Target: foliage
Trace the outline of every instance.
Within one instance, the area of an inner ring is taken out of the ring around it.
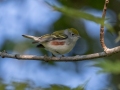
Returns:
[[[79,86],[75,88],[73,88],[73,89],[67,86],[61,85],[51,85],[48,87],[47,88],[37,87],[34,86],[29,84],[29,82],[11,82],[11,84],[6,84],[1,81],[0,84],[0,90],[27,90],[25,89],[30,90],[85,90],[83,86]]]
[[[21,17],[22,13],[27,17],[26,21],[22,22],[24,24],[27,23],[27,25],[23,25],[26,27],[30,27],[28,28],[26,28],[26,34],[30,34],[35,35],[33,34],[40,35],[41,35],[41,32],[46,33],[51,33],[51,31],[54,31],[71,27],[78,29],[82,37],[78,44],[77,45],[79,46],[74,49],[74,52],[71,52],[70,55],[75,55],[77,54],[75,53],[80,51],[80,53],[76,53],[79,54],[84,54],[96,52],[103,51],[101,47],[99,42],[100,42],[98,38],[91,38],[91,36],[89,36],[89,32],[87,32],[85,24],[79,20],[79,18],[83,18],[84,19],[89,20],[98,24],[100,24],[102,23],[102,19],[91,14],[87,13],[82,10],[81,12],[80,9],[80,8],[85,6],[89,8],[94,8],[95,10],[99,10],[98,9],[102,11],[103,5],[105,0],[56,0],[64,6],[62,7],[55,6],[49,5],[54,8],[53,9],[62,13],[61,17],[56,20],[57,21],[52,22],[52,20],[50,21],[51,23],[49,27],[49,24],[46,28],[45,24],[42,29],[42,25],[48,20],[46,20],[47,18],[46,17],[44,22],[43,18],[40,22],[42,23],[43,24],[37,23],[38,25],[39,26],[36,25],[37,28],[33,27],[33,22],[31,25],[30,19],[27,15],[28,15],[27,11],[30,11],[25,8],[26,12],[27,13],[25,13],[18,11],[16,11],[20,13],[20,16],[18,13],[17,19],[13,19],[13,21],[18,20],[20,20],[18,22],[21,22],[22,18],[23,19],[26,17]],[[3,50],[12,51],[13,53],[16,52],[20,53],[30,49],[34,47],[35,51],[39,56],[41,52],[43,55],[47,53],[46,52],[45,50],[42,50],[35,49],[35,45],[33,45],[28,41],[23,39],[20,42],[18,38],[21,37],[21,33],[19,34],[18,35],[19,31],[15,31],[18,36],[13,38],[12,38],[8,35],[6,33],[10,33],[12,37],[12,33],[7,31],[2,39],[3,41],[2,45],[0,39],[0,49]],[[19,83],[21,82],[13,82],[9,84],[7,84],[1,81],[0,84],[0,90],[4,90],[9,87],[15,88],[12,90],[26,90],[24,89],[31,90],[85,90],[86,85],[81,85],[73,89],[67,86],[62,85],[58,85],[54,84],[55,85],[50,85],[50,87],[45,88],[39,87],[35,87],[27,82]],[[120,66],[119,55],[117,56],[113,56],[113,59],[110,56],[110,59],[102,58],[106,60],[97,62],[96,63],[94,66],[102,68],[99,72],[105,73],[109,73],[113,74],[118,75],[117,77],[113,75],[110,77],[118,83],[110,82],[111,84],[115,84],[117,87],[117,84],[119,84],[120,70]],[[113,47],[115,46],[114,41],[115,37],[114,36],[118,36],[118,39],[116,39],[116,43],[117,41],[119,46],[120,42],[119,44],[120,39],[118,31],[119,33],[120,26],[116,24],[120,22],[118,22],[114,24],[116,25],[114,26],[113,26],[109,24],[105,24],[105,27],[106,25],[107,29],[111,29],[115,31],[113,36],[110,36],[108,32],[105,32],[105,41],[108,46]],[[114,11],[115,15],[116,15],[119,13],[120,9],[118,7],[120,4],[119,0],[110,0],[110,2],[108,8],[109,9],[111,9],[107,11]],[[82,66],[80,61],[80,63],[77,62],[77,65],[75,64],[74,70],[82,72],[86,72],[84,68],[86,68],[87,67],[82,68],[79,66]],[[23,2],[19,5],[18,4],[14,4],[17,5],[17,8],[22,7],[22,5],[26,6],[25,5],[24,1],[30,1],[28,0],[17,0]],[[7,25],[4,27],[8,27],[9,31],[10,31],[13,26],[9,25],[9,23],[1,22],[0,22],[1,24],[3,23]],[[1,0],[0,2],[4,2],[3,5],[4,6],[5,4],[7,8],[7,6],[5,2],[10,3],[6,0]],[[34,10],[38,10],[35,7],[31,6],[31,10],[33,10],[31,14],[32,14]],[[114,14],[110,12],[108,14],[112,15],[113,17],[109,19],[114,19],[115,21]],[[17,9],[13,9],[12,14],[9,15],[12,15],[17,14],[17,13],[13,11]],[[48,62],[45,64],[47,62],[44,62],[43,65],[49,65]],[[120,14],[118,16],[118,21],[120,20]],[[48,31],[47,32],[43,32],[44,30],[48,29]],[[17,27],[16,23],[15,26],[16,28],[20,28],[21,27]],[[92,32],[94,37],[94,35],[97,33]],[[15,0],[11,1],[13,2],[18,2]],[[50,65],[54,65],[52,61]],[[95,29],[94,27],[95,32],[97,31],[96,27]],[[10,19],[11,24],[12,23],[12,19]],[[35,54],[31,49],[30,52],[34,53]],[[8,10],[10,9],[5,10],[10,12],[12,12]],[[21,23],[19,23],[20,25],[18,26],[22,26]],[[3,20],[4,21],[1,16],[1,21]],[[90,63],[86,61],[85,61],[85,63]],[[50,15],[46,16],[49,18]],[[84,46],[86,46],[85,49],[84,51]],[[1,59],[0,59],[1,62],[3,60]],[[0,61],[0,65],[2,66],[1,63]],[[34,20],[34,22],[36,21],[38,20]],[[68,68],[69,70],[70,72],[70,68]],[[10,17],[12,16],[7,15]],[[116,61],[114,60],[118,60],[119,61]],[[34,1],[36,1],[36,0],[32,0]],[[5,18],[8,19],[8,17]],[[5,29],[3,28],[2,28],[3,30]],[[88,29],[91,30],[91,28]],[[29,64],[25,65],[28,66],[28,65]],[[59,66],[62,67],[62,66],[63,65]],[[26,22],[28,21],[29,23]],[[113,61],[109,61],[112,60],[113,60]],[[47,0],[49,1],[51,0]],[[2,3],[1,4],[2,7]],[[76,8],[77,6],[77,10]],[[39,27],[40,25],[40,29]],[[54,26],[54,30],[53,28]],[[0,29],[1,31],[1,27]],[[0,73],[1,75],[1,71]]]
[[[74,9],[69,7],[64,6],[60,7],[55,6],[48,4],[55,10],[61,12],[61,13],[71,17],[78,18],[82,18],[87,20],[92,21],[98,24],[102,24],[103,26],[103,23],[105,27],[111,32],[114,32],[114,29],[109,23],[105,24],[107,23],[104,24],[104,20],[101,18],[93,15],[85,12],[81,10]],[[106,18],[105,20],[107,20]],[[102,15],[101,16],[102,18]]]
[[[87,20],[88,20],[101,24],[103,20],[101,18],[97,17],[95,17],[95,16],[90,14],[83,11],[77,10],[72,8],[66,7],[65,6],[60,8],[61,7],[53,6],[52,6],[54,9],[58,11],[63,13],[64,14],[68,16],[79,18],[83,18]]]
[[[120,74],[120,61],[118,60],[114,62],[115,61],[106,60],[104,61],[99,61],[94,64],[94,66],[102,68],[103,69],[98,72],[101,73],[101,72],[104,73],[109,73],[116,74]]]

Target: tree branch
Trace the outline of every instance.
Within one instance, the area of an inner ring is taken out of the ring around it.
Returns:
[[[107,4],[109,3],[109,0],[105,0],[105,2],[103,10],[102,17],[103,21],[100,27],[100,42],[102,47],[107,54],[108,52],[108,51],[109,47],[108,49],[104,42],[104,22],[107,8]]]
[[[0,52],[0,56],[2,57],[13,58],[21,60],[39,60],[43,61],[41,60],[46,61],[77,61],[88,60],[97,58],[106,57],[114,54],[115,53],[120,52],[120,46],[116,47],[111,49],[109,49],[108,53],[103,52],[91,54],[85,55],[79,55],[68,57],[52,57],[42,56],[28,55],[13,54],[9,54],[5,52]]]
[[[120,46],[112,48],[111,49],[107,48],[104,42],[104,21],[106,13],[107,7],[108,2],[109,4],[109,0],[105,0],[104,9],[103,7],[103,12],[102,16],[103,22],[101,25],[100,30],[100,39],[101,45],[105,52],[96,53],[85,55],[79,55],[68,57],[54,57],[42,56],[28,55],[13,54],[9,54],[6,52],[5,51],[1,52],[0,51],[0,55],[3,59],[5,57],[9,58],[13,58],[21,60],[37,60],[52,61],[77,61],[88,60],[97,58],[106,57],[114,54],[115,53],[120,52]]]

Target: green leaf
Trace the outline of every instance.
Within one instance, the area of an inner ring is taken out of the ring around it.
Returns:
[[[22,83],[16,82],[12,82],[12,84],[15,88],[15,90],[26,90],[24,89],[28,87],[28,83]]]
[[[118,33],[118,36],[115,40],[115,41],[117,44],[120,40],[120,30]]]
[[[51,85],[51,90],[70,90],[70,88],[66,86],[62,85]]]
[[[0,82],[0,90],[5,90],[7,85]]]
[[[105,20],[102,18],[94,16],[94,15],[87,13],[86,12],[75,9],[68,7],[65,6],[59,7],[52,5],[48,4],[51,6],[52,6],[53,9],[58,11],[68,16],[77,18],[81,18],[92,21],[98,24],[104,25],[110,32],[114,32],[114,30],[113,28],[110,24],[106,23],[108,24],[104,24],[104,22],[106,19]],[[102,17],[102,15],[100,16]]]
[[[102,70],[99,70],[99,73],[109,73],[116,74],[120,74],[120,61],[118,61],[120,60],[116,61],[104,60],[106,61],[100,61],[95,63],[97,64],[94,64],[94,66],[102,68]]]
[[[99,17],[95,17],[95,16],[85,12],[71,8],[63,6],[65,7],[63,7],[51,6],[55,9],[53,10],[56,10],[63,13],[64,14],[68,16],[79,18],[83,18],[87,20],[93,21],[99,24],[103,24],[103,19]]]
[[[84,87],[80,86],[77,87],[72,90],[85,90]]]

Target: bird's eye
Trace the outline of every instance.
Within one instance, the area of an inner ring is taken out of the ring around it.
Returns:
[[[72,33],[72,37],[73,36],[76,34]]]

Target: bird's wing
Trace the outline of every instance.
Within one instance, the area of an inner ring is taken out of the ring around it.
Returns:
[[[42,36],[38,39],[41,39],[41,43],[48,42],[54,39],[53,38],[50,34],[49,34],[47,34]]]
[[[56,31],[51,34],[51,35],[53,38],[53,40],[62,40],[67,38],[68,36],[63,33],[63,31]]]
[[[68,36],[62,33],[62,31],[57,31],[55,32],[51,33],[53,34],[47,34],[40,37],[39,38],[41,43],[48,42],[54,40],[62,40],[67,38]]]
[[[52,40],[62,40],[67,38],[68,36],[63,33],[63,31],[56,31],[51,34],[47,34],[40,37],[33,36],[27,35],[21,35],[26,38],[33,39],[35,41],[32,43],[41,43],[48,42]]]

